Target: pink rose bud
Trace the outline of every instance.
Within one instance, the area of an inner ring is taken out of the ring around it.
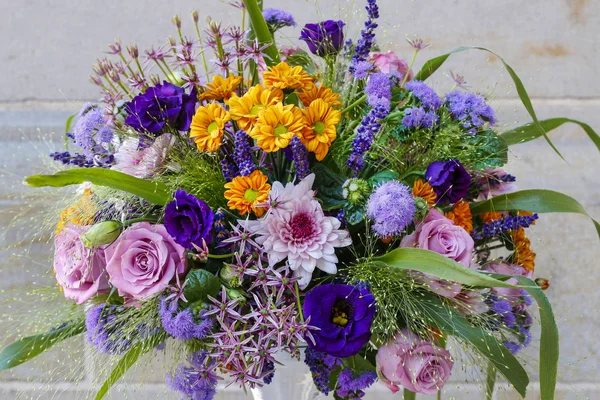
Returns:
[[[396,56],[396,54],[391,51],[384,53],[378,52],[374,52],[370,53],[369,57],[369,61],[377,67],[381,72],[391,74],[396,76],[400,79],[404,79],[404,77],[409,70],[409,65],[404,61]],[[413,77],[413,73],[411,69],[408,76],[407,81],[411,80]]]

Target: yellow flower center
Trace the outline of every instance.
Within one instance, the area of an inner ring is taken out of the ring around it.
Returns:
[[[322,122],[322,121],[318,121],[314,123],[312,127],[315,133],[319,135],[323,134],[324,130],[325,132],[326,127],[325,123]]]
[[[332,309],[331,322],[339,326],[344,327],[348,324],[350,318],[350,314],[352,311],[352,307],[347,301],[343,300],[339,300],[334,303]]]
[[[212,135],[214,131],[218,129],[218,125],[216,121],[213,121],[208,125],[207,130],[210,135]]]
[[[282,135],[286,134],[288,131],[287,127],[281,123],[274,128],[274,134],[276,137],[280,137]]]
[[[258,105],[255,105],[251,108],[250,113],[251,115],[256,116],[258,115],[260,111],[264,108],[264,105],[260,104],[256,104]]]
[[[254,202],[257,198],[259,194],[259,193],[257,190],[250,188],[246,190],[244,194],[244,198],[250,202]]]

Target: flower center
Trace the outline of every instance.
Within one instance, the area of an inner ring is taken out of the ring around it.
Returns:
[[[256,116],[258,115],[260,111],[264,108],[264,105],[260,104],[256,104],[258,105],[255,105],[251,108],[250,113],[251,115]]]
[[[350,303],[344,299],[340,299],[335,302],[332,308],[331,322],[339,326],[344,327],[346,326],[351,318],[352,311],[352,307]]]
[[[315,133],[319,135],[323,134],[326,128],[326,126],[322,121],[318,121],[314,123],[312,127]]]
[[[278,124],[274,129],[274,134],[276,137],[280,137],[280,136],[285,134],[289,131],[288,130],[286,126],[282,124]]]
[[[294,216],[290,222],[290,225],[293,236],[297,239],[300,238],[306,238],[310,236],[314,232],[313,222],[311,218],[306,213],[302,213]]]
[[[258,197],[259,193],[257,190],[250,188],[246,190],[244,194],[244,198],[250,202],[254,202]]]
[[[218,129],[218,125],[216,121],[213,121],[208,125],[207,130],[210,135],[212,135],[214,131]]]

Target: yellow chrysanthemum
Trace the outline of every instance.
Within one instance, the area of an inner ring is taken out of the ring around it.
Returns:
[[[290,67],[287,63],[282,62],[277,65],[269,68],[263,74],[263,81],[265,86],[270,89],[275,88],[284,90],[287,89],[295,89],[310,90],[314,85],[314,78],[303,70],[301,66]]]
[[[230,108],[229,111],[233,120],[237,121],[239,128],[249,133],[258,118],[259,113],[266,107],[283,101],[284,94],[281,89],[266,90],[262,85],[256,85],[248,90],[248,92],[241,97],[235,96],[231,97],[228,104]]]
[[[332,107],[339,107],[342,105],[339,94],[335,93],[328,87],[324,86],[320,86],[312,85],[314,86],[310,89],[305,90],[297,94],[300,99],[305,107],[307,107],[314,101],[318,99],[322,99]]]
[[[535,265],[535,261],[536,253],[533,252],[530,247],[531,242],[526,236],[523,228],[520,228],[511,232],[511,236],[514,246],[514,250],[513,263],[519,265],[520,265],[529,271],[534,271]]]
[[[192,119],[191,125],[190,136],[195,142],[200,151],[216,152],[220,147],[225,125],[231,118],[229,112],[224,109],[219,103],[210,103],[205,106],[199,107]]]
[[[437,197],[433,189],[429,183],[421,180],[416,180],[413,185],[413,197],[419,197],[425,200],[430,207],[432,207],[435,205]]]
[[[291,139],[296,135],[301,137],[305,124],[302,110],[293,105],[284,106],[281,102],[264,109],[260,114],[253,128],[250,132],[250,136],[256,140],[259,147],[267,152],[273,152],[288,146]]]
[[[235,75],[231,75],[226,78],[216,75],[213,79],[213,83],[207,83],[205,90],[200,96],[200,100],[210,100],[223,101],[227,102],[234,94],[236,87],[241,83],[243,78]]]
[[[330,145],[336,138],[336,126],[339,122],[341,118],[341,112],[335,109],[329,104],[322,99],[315,99],[304,111],[305,127],[301,138],[308,151],[315,153],[317,160],[320,161],[324,159],[328,152]]]
[[[256,207],[256,205],[267,201],[268,196],[271,186],[267,182],[268,178],[260,170],[256,170],[248,176],[239,176],[235,178],[230,182],[224,185],[227,190],[223,195],[228,201],[228,207],[233,210],[238,210],[241,216],[254,211],[256,216],[260,217],[265,211],[262,207]]]
[[[451,220],[456,224],[454,225],[460,226],[464,229],[469,233],[471,233],[473,229],[472,212],[471,214],[469,203],[462,200],[460,200],[453,205],[453,210],[446,213],[445,214],[446,217]]]
[[[89,189],[85,189],[83,195],[76,204],[63,210],[60,215],[60,220],[57,224],[55,234],[59,234],[67,223],[72,223],[83,226],[90,225],[94,222],[94,218],[96,213],[96,208],[92,199],[92,191]]]

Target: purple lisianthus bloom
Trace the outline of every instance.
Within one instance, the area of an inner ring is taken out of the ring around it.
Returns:
[[[202,246],[203,242],[210,243],[212,239],[211,229],[213,224],[214,214],[211,208],[203,201],[198,199],[194,196],[189,194],[183,190],[177,190],[174,195],[174,200],[169,203],[165,209],[165,217],[164,224],[168,232],[174,239],[176,243],[188,249],[192,249],[194,244]]]
[[[194,113],[197,100],[196,88],[194,88],[189,95],[185,93],[184,89],[180,87],[165,81],[161,84],[149,88],[142,94],[135,97],[129,102],[125,104],[125,109],[128,115],[125,120],[125,123],[140,132],[156,134],[160,131],[167,125],[180,131],[188,130]]]
[[[469,174],[462,165],[459,160],[450,160],[444,162],[438,161],[431,163],[427,169],[425,177],[434,190],[438,197],[438,201],[445,202],[454,203],[463,198],[467,194],[471,182],[471,178]]]
[[[306,24],[302,31],[299,39],[305,41],[312,53],[321,57],[338,54],[344,43],[344,35],[343,28],[346,24],[342,21],[327,20],[319,23]]]
[[[306,296],[303,308],[304,315],[310,319],[310,324],[320,329],[313,332],[314,342],[308,341],[309,346],[318,351],[342,358],[357,354],[364,344],[368,342],[371,336],[370,328],[375,314],[375,297],[365,288],[359,289],[353,286],[341,284],[325,284],[314,288]]]

